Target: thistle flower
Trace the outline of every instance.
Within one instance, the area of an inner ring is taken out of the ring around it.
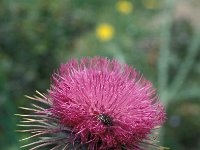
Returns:
[[[79,61],[75,59],[68,61],[66,64],[62,64],[57,72],[52,75],[52,82],[51,87],[47,94],[42,94],[37,91],[38,96],[31,97],[27,96],[30,99],[38,101],[47,105],[48,106],[44,108],[33,103],[33,108],[21,108],[33,112],[33,114],[21,115],[25,117],[23,121],[26,124],[20,125],[29,129],[19,130],[22,132],[30,132],[32,135],[24,140],[31,138],[38,137],[38,141],[33,142],[21,147],[31,147],[30,150],[49,146],[52,150],[63,149],[63,150],[70,149],[104,150],[109,150],[113,149],[120,150],[139,150],[144,149],[150,146],[160,150],[163,147],[154,144],[155,139],[152,135],[157,133],[153,132],[165,121],[165,114],[163,106],[160,102],[155,90],[152,86],[152,83],[147,80],[133,68],[125,64],[121,64],[117,61],[99,57],[92,58],[84,58]]]

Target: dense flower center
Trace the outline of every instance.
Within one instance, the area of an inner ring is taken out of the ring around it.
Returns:
[[[151,130],[160,125],[165,120],[165,114],[162,106],[159,101],[156,91],[153,87],[151,82],[142,77],[135,69],[125,64],[121,64],[115,60],[108,60],[104,58],[96,57],[91,59],[85,58],[79,61],[75,59],[70,61],[66,64],[61,65],[59,72],[53,75],[53,84],[49,94],[53,102],[52,108],[56,115],[61,118],[60,122],[75,131],[75,141],[79,136],[81,143],[88,143],[88,149],[101,150],[111,148],[118,149],[122,149],[122,146],[128,149],[139,148],[139,144],[145,140],[151,141],[148,135],[151,133]]]
[[[49,105],[50,108],[43,108],[34,104],[35,109],[29,108],[24,109],[33,111],[34,115],[21,115],[24,116],[28,116],[31,118],[23,118],[30,124],[26,127],[32,126],[33,128],[29,130],[23,130],[23,132],[30,132],[34,135],[24,139],[29,139],[33,137],[41,136],[40,140],[26,145],[22,147],[32,146],[32,149],[36,149],[50,145],[55,145],[54,149],[76,149],[99,150],[140,150],[150,146],[158,149],[162,149],[164,148],[153,143],[155,139],[149,135],[163,123],[165,119],[165,112],[154,87],[153,89],[152,83],[141,76],[141,74],[131,67],[125,64],[121,64],[115,60],[109,60],[105,58],[96,57],[94,58],[84,58],[79,61],[75,59],[61,66],[59,71],[53,75],[53,81],[48,96],[44,95],[38,92],[40,96],[28,97],[29,98],[43,103]],[[32,123],[37,123],[33,125]]]

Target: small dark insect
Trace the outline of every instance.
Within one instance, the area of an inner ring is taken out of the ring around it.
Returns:
[[[112,118],[108,116],[105,114],[100,114],[96,117],[105,125],[108,126],[112,126],[113,125]]]

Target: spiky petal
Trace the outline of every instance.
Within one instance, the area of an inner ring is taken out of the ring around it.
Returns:
[[[71,149],[79,147],[92,150],[93,149],[97,150],[116,149],[137,149],[135,150],[143,149],[148,146],[152,146],[158,149],[162,147],[153,144],[154,138],[148,135],[153,134],[153,130],[162,124],[165,119],[165,114],[163,106],[160,103],[156,91],[153,87],[151,82],[142,77],[135,69],[125,64],[121,64],[115,60],[109,60],[105,58],[97,57],[92,58],[84,58],[79,61],[75,59],[69,61],[61,66],[58,72],[53,74],[51,87],[49,92],[46,96],[40,93],[41,98],[37,97],[32,99],[48,104],[49,108],[36,110],[34,113],[40,115],[40,118],[46,120],[37,123],[43,125],[40,127],[34,127],[35,130],[29,132],[33,132],[34,136],[42,136],[48,134],[50,142],[43,138],[41,143],[35,143],[41,147],[49,144],[50,143],[61,148]],[[34,118],[28,121],[35,122]]]

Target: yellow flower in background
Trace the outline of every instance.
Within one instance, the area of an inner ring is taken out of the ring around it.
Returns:
[[[111,39],[112,39],[112,38],[114,34],[114,30],[113,26],[109,24],[104,23],[99,25],[98,25],[96,29],[96,34],[97,38],[101,40],[102,41],[107,41]]]
[[[133,4],[131,2],[125,0],[117,2],[116,7],[118,11],[124,14],[128,14],[132,12],[134,8]]]
[[[155,9],[159,7],[159,3],[158,0],[143,0],[143,4],[146,9]]]

